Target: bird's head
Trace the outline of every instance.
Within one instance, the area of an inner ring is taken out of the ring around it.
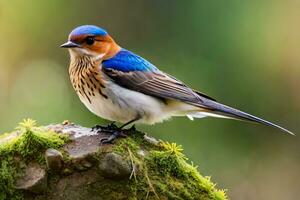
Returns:
[[[68,48],[71,56],[71,58],[75,58],[87,56],[94,60],[101,60],[109,58],[115,55],[121,49],[109,35],[105,30],[99,27],[92,25],[84,25],[76,28],[69,34],[68,41],[60,46],[63,48]]]

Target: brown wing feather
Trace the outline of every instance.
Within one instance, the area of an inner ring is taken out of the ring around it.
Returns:
[[[213,100],[213,99],[201,93],[193,91],[193,90],[180,81],[160,71],[150,72],[135,71],[129,72],[124,72],[112,69],[102,68],[103,72],[107,75],[114,81],[120,85],[126,88],[144,93],[145,94],[153,96],[160,98],[171,99],[182,101],[191,104],[199,106],[202,104],[203,100],[201,96],[205,97],[205,98]]]

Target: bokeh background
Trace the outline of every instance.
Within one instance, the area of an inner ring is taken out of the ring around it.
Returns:
[[[11,131],[22,118],[30,117],[36,119],[41,124],[61,122],[66,119],[85,126],[108,123],[90,113],[79,100],[71,86],[68,75],[68,52],[58,47],[67,39],[68,33],[76,26],[84,24],[93,24],[105,27],[120,45],[137,53],[149,60],[163,70],[179,78],[194,88],[204,92],[227,104],[280,124],[300,135],[300,95],[299,91],[300,77],[300,2],[292,0],[282,1],[278,0],[242,1],[231,0],[223,1],[209,0],[172,1],[146,0],[70,1],[53,0],[49,1],[27,0],[12,1],[0,0],[0,132]],[[201,170],[202,174],[212,176],[213,181],[217,182],[219,187],[226,188],[231,199],[279,199],[294,199],[298,197],[300,181],[300,136],[293,137],[271,128],[243,122],[209,118],[191,121],[185,118],[177,118],[170,121],[152,126],[137,127],[158,138],[182,144],[187,155]]]

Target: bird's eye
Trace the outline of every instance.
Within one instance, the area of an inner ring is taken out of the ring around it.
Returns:
[[[93,45],[95,41],[96,40],[92,37],[87,37],[86,40],[86,44],[91,45]]]

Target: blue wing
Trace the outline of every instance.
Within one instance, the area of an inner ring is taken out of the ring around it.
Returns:
[[[143,58],[125,49],[121,49],[115,56],[109,59],[102,62],[103,67],[108,69],[112,69],[124,72],[137,71],[146,71],[144,72],[150,71],[154,71],[158,70],[155,66]]]

